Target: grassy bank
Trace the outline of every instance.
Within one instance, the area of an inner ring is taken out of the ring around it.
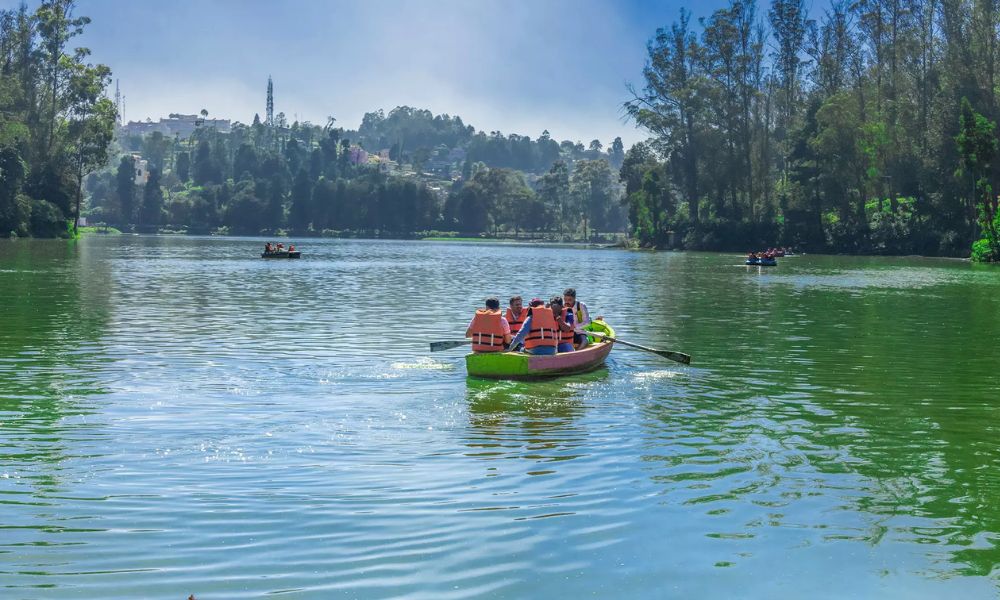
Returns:
[[[108,226],[82,226],[77,229],[80,236],[89,235],[120,235],[123,233],[116,228]]]

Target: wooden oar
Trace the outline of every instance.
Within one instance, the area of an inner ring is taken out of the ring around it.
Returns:
[[[440,341],[430,342],[430,351],[434,352],[452,349],[465,345],[470,344],[472,340],[464,340]]]
[[[660,350],[621,340],[601,333],[588,331],[585,334],[601,338],[610,341],[656,354],[671,360],[685,364],[690,364],[691,359],[690,355],[678,352],[664,350]]]

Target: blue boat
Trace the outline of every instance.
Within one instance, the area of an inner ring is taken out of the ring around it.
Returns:
[[[756,258],[750,259],[748,258],[745,262],[746,265],[753,266],[777,266],[777,260],[773,258]]]

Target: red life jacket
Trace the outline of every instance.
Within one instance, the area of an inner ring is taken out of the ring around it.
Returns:
[[[559,340],[559,330],[551,309],[541,306],[531,308],[531,327],[527,335],[524,340],[524,345],[526,349],[531,349],[544,346],[551,347],[557,347]]]
[[[472,342],[472,352],[502,352],[506,347],[500,312],[483,309],[478,309],[474,317],[471,328]]]
[[[520,330],[525,319],[526,321],[528,309],[522,307],[520,314],[515,318],[510,308],[506,308],[505,318],[507,319],[510,329],[512,335],[516,335]]]

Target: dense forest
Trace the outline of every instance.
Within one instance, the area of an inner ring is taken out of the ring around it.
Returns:
[[[283,232],[299,235],[351,235],[404,236],[435,231],[516,236],[528,231],[574,238],[591,236],[595,231],[624,231],[625,214],[617,171],[625,157],[620,138],[606,152],[595,139],[588,148],[569,142],[558,144],[544,134],[536,141],[519,135],[483,134],[461,124],[461,119],[400,106],[387,115],[369,112],[358,131],[301,123],[269,125],[257,116],[249,126],[236,122],[228,133],[211,128],[197,129],[189,139],[170,138],[158,132],[119,140],[124,151],[116,167],[94,174],[87,183],[91,219],[136,231],[228,232],[238,235]],[[135,184],[136,155],[148,162],[148,181]],[[374,149],[370,158],[364,148]]]
[[[404,236],[435,231],[516,236],[531,230],[570,240],[599,231],[624,231],[626,226],[617,171],[625,157],[620,138],[605,149],[601,143],[557,142],[545,131],[535,141],[527,136],[478,131],[458,118],[409,107],[367,113],[356,132],[335,127],[332,117],[326,124],[288,123],[283,114],[263,121],[255,115],[250,125],[237,122],[226,133],[206,125],[187,138],[155,132],[137,138],[116,127],[116,107],[105,96],[111,73],[107,66],[86,64],[87,49],[69,49],[70,40],[81,33],[90,19],[73,16],[75,5],[71,0],[46,0],[32,13],[25,7],[0,13],[0,184],[0,232],[5,236],[57,236],[71,234],[67,226],[82,212],[89,220],[131,231],[254,234],[286,232],[301,235],[375,235]]]
[[[1000,4],[988,0],[832,0],[819,20],[809,20],[803,0],[774,0],[760,13],[754,2],[737,0],[694,25],[685,11],[672,26],[660,29],[650,41],[642,88],[632,88],[626,107],[635,122],[654,134],[652,139],[629,149],[622,169],[631,226],[642,243],[697,248],[751,249],[778,243],[818,251],[898,254],[963,255],[986,261],[1000,258],[996,188],[1000,174],[995,125],[998,115],[997,65],[1000,58]]]
[[[458,118],[400,106],[386,115],[381,111],[367,113],[357,132],[334,127],[332,120],[322,127],[306,123],[284,124],[280,113],[272,125],[256,116],[250,125],[236,123],[225,133],[212,128],[199,129],[188,139],[170,138],[158,132],[121,139],[123,153],[116,168],[97,173],[88,180],[91,219],[138,231],[226,232],[236,234],[256,234],[282,231],[298,235],[349,235],[406,236],[437,231],[516,236],[528,231],[572,238],[625,230],[625,217],[617,171],[625,157],[620,138],[605,151],[596,139],[587,148],[578,143],[552,141],[545,132],[537,141],[525,136],[479,133]],[[149,166],[149,180],[137,186],[133,177],[137,155]]]
[[[88,51],[68,46],[90,20],[73,16],[73,0],[46,0],[32,13],[26,7],[0,13],[0,234],[15,236],[68,236],[67,224],[79,215],[129,231],[256,234],[410,236],[435,231],[501,236],[541,233],[554,239],[589,239],[597,232],[628,232],[636,244],[659,247],[743,250],[779,244],[819,252],[971,256],[978,260],[1000,260],[1000,213],[995,192],[1000,178],[996,123],[1000,111],[996,73],[1000,52],[1000,4],[978,0],[834,0],[811,20],[802,0],[772,0],[764,10],[751,1],[736,0],[694,25],[687,11],[650,39],[642,86],[628,86],[624,112],[652,137],[625,150],[619,137],[610,144],[555,141],[546,130],[537,137],[479,131],[458,117],[405,106],[367,113],[356,130],[343,129],[332,117],[323,125],[254,116],[249,125],[237,122],[227,132],[205,125],[186,138],[154,132],[137,138],[116,129],[116,106],[105,97],[111,70],[87,63]],[[138,160],[149,168],[139,180]]]

